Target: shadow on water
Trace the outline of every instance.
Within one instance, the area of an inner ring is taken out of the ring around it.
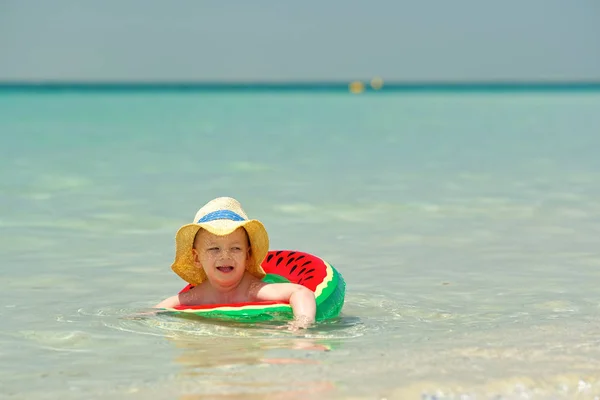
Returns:
[[[186,315],[176,315],[148,313],[148,310],[132,313],[122,310],[103,320],[103,324],[108,328],[135,334],[162,336],[169,345],[173,364],[177,371],[174,378],[177,382],[180,399],[213,398],[218,399],[241,398],[293,399],[329,397],[328,393],[335,389],[335,383],[326,379],[322,373],[314,373],[315,368],[321,370],[326,367],[328,353],[342,349],[348,340],[364,334],[364,324],[359,318],[349,315],[343,315],[337,318],[320,322],[308,329],[293,331],[288,330],[285,321],[242,322],[203,318]]]

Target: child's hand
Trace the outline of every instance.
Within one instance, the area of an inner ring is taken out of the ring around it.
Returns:
[[[307,329],[311,327],[314,322],[314,320],[306,316],[300,316],[291,321],[285,326],[288,330],[293,331],[297,331],[301,329]]]

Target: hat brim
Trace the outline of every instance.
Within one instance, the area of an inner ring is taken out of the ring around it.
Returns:
[[[246,230],[250,244],[251,252],[246,269],[252,275],[260,279],[264,278],[266,274],[261,265],[268,252],[269,246],[269,239],[264,225],[258,220],[235,221],[229,220],[216,220],[209,223],[193,223],[182,226],[178,231],[175,238],[176,244],[176,250],[175,259],[171,267],[174,272],[187,282],[193,285],[198,285],[207,280],[207,276],[203,268],[198,268],[195,264],[192,250],[196,233],[202,228],[215,235],[222,236],[227,235],[242,227]]]

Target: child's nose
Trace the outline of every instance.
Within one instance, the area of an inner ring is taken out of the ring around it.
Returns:
[[[232,253],[231,254],[231,250],[225,249],[223,249],[219,254],[221,259],[222,258],[230,258]]]

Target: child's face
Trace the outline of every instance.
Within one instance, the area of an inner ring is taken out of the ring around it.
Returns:
[[[250,250],[247,233],[243,228],[239,228],[227,236],[220,236],[214,235],[202,228],[197,235],[193,248],[194,260],[197,267],[203,268],[210,282],[214,285],[220,286],[225,288],[237,286],[242,279],[246,268],[246,264],[250,257]]]

